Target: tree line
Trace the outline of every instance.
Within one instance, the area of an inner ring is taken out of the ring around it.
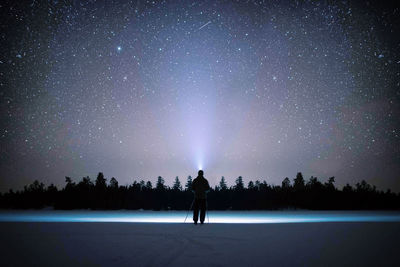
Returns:
[[[325,184],[312,175],[307,182],[300,171],[292,181],[286,177],[280,185],[271,185],[264,181],[250,181],[246,187],[241,176],[237,178],[234,185],[229,187],[223,176],[218,184],[208,192],[208,210],[265,210],[284,209],[339,210],[368,209],[400,209],[400,193],[395,193],[388,190],[384,192],[369,184],[364,180],[353,186],[347,184],[340,190],[334,184],[336,179],[331,176]],[[149,181],[135,181],[129,185],[120,185],[114,177],[108,182],[101,171],[94,182],[89,176],[76,183],[69,177],[65,178],[66,186],[60,190],[53,184],[47,186],[36,180],[19,191],[10,191],[0,195],[0,208],[11,209],[38,209],[48,207],[56,209],[83,209],[106,210],[126,209],[165,210],[187,210],[191,205],[193,198],[193,192],[191,191],[192,177],[188,176],[186,183],[182,185],[178,177],[176,177],[172,187],[166,186],[163,178],[159,176],[155,186]]]

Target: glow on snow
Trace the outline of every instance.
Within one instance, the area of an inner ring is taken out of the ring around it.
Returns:
[[[211,211],[206,218],[206,222],[213,223],[261,224],[278,223],[300,223],[335,222],[400,222],[400,212],[372,212],[368,211],[348,212],[332,212],[326,211],[322,212],[318,211],[312,212],[299,212],[295,211],[291,212],[268,212],[264,211],[254,212],[248,211],[242,212],[220,211]],[[187,211],[164,211],[160,212],[148,211],[121,211],[115,212],[93,211],[31,211],[19,212],[0,212],[0,222],[108,222],[141,223],[184,223]],[[192,223],[191,218],[192,213],[190,211],[185,223]]]

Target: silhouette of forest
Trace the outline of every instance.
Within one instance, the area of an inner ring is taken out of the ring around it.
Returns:
[[[233,186],[228,186],[223,176],[218,185],[211,189],[208,194],[208,210],[252,210],[295,209],[328,210],[338,209],[342,210],[357,209],[400,209],[400,193],[394,193],[389,190],[385,192],[377,190],[375,186],[370,185],[364,180],[358,183],[354,187],[348,184],[340,190],[334,186],[335,178],[331,177],[324,183],[312,176],[307,182],[299,171],[293,181],[286,177],[280,185],[270,185],[265,181],[250,181],[246,187],[241,176],[237,178]],[[150,181],[135,181],[129,185],[120,185],[114,177],[108,182],[101,171],[94,182],[88,176],[76,183],[69,177],[65,178],[66,186],[60,190],[52,184],[47,187],[37,180],[20,191],[10,191],[0,195],[0,208],[19,209],[24,209],[52,207],[56,209],[77,209],[112,210],[116,209],[177,210],[188,210],[193,199],[193,194],[191,190],[192,176],[188,177],[184,187],[177,176],[172,187],[166,186],[163,178],[159,176],[154,187]]]

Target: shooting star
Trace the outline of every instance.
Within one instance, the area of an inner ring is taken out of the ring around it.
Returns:
[[[210,21],[208,21],[208,22],[199,28],[198,30],[200,30],[212,22]]]

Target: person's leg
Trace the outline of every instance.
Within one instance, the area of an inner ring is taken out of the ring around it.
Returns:
[[[201,199],[200,206],[200,219],[201,223],[203,223],[205,219],[206,211],[206,199]]]
[[[198,220],[199,208],[199,203],[197,199],[195,199],[193,205],[193,220],[196,224]]]

